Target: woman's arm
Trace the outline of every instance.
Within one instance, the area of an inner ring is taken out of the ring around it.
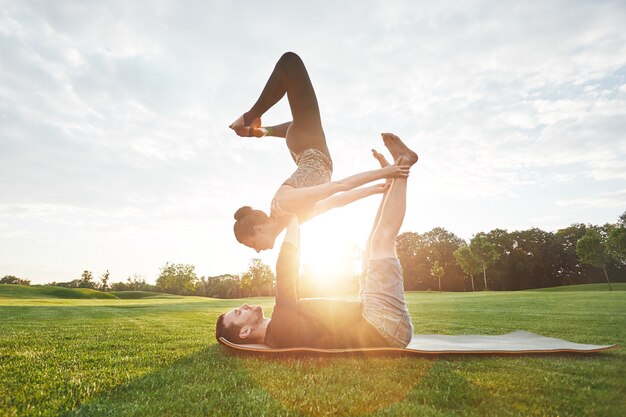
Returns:
[[[312,210],[307,212],[305,217],[299,217],[300,224],[311,219],[332,209],[342,207],[360,199],[376,194],[383,194],[388,187],[388,184],[383,183],[351,190],[347,192],[332,196],[318,202],[314,205]]]
[[[367,183],[386,178],[402,177],[404,178],[408,177],[410,167],[406,166],[389,165],[389,166],[376,170],[368,171],[354,175],[338,181],[334,181],[316,186],[300,188],[294,188],[287,186],[283,186],[279,189],[274,198],[283,211],[291,213],[296,213],[307,208],[311,207],[318,202],[327,198],[337,193],[349,191]]]
[[[292,122],[287,122],[279,125],[273,126],[261,126],[261,122],[260,118],[254,120],[250,127],[246,126],[238,126],[234,129],[237,135],[244,137],[256,137],[258,138],[268,136],[272,136],[277,137],[286,138],[287,132]],[[250,131],[251,127],[255,130],[253,136]]]
[[[272,136],[277,137],[286,138],[288,128],[289,128],[292,122],[291,121],[279,125],[273,126],[266,126],[263,128],[267,130],[267,136]]]

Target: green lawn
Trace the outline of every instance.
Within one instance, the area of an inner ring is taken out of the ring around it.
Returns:
[[[106,299],[12,298],[0,287],[0,361],[0,415],[144,416],[201,416],[205,415],[272,416],[376,415],[381,416],[625,416],[626,405],[626,291],[549,291],[458,293],[407,293],[407,297],[417,333],[461,334],[466,333],[497,334],[520,329],[577,342],[601,344],[619,343],[622,348],[598,354],[582,355],[391,357],[290,357],[272,358],[235,354],[214,341],[214,325],[218,314],[240,304],[241,300],[218,300],[193,297],[178,298]],[[270,314],[273,298],[246,299],[264,306]]]

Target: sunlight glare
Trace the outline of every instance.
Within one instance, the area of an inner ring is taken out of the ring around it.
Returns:
[[[301,263],[303,275],[313,278],[318,286],[330,291],[342,281],[355,280],[361,270],[362,254],[365,239],[362,226],[356,221],[361,216],[353,212],[348,221],[344,213],[328,213],[317,219],[312,220],[310,224],[303,225],[301,236]]]

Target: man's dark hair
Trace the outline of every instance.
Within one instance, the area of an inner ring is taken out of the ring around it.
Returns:
[[[233,343],[240,344],[245,344],[250,342],[239,337],[239,333],[242,328],[239,326],[233,325],[226,327],[224,324],[224,318],[225,314],[221,314],[218,318],[216,325],[216,340],[219,342],[220,337],[222,337]]]

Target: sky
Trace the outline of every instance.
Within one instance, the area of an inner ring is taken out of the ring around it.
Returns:
[[[553,232],[574,223],[602,224],[615,221],[626,209],[626,3],[622,1],[363,1],[355,3],[322,0],[314,2],[194,1],[0,1],[0,276],[15,275],[39,283],[77,279],[87,269],[97,277],[109,269],[113,283],[136,273],[153,283],[166,262],[194,264],[199,276],[243,273],[254,256],[274,267],[277,249],[258,254],[236,242],[232,233],[234,211],[244,204],[268,211],[273,194],[295,168],[282,138],[242,139],[226,127],[253,105],[280,54],[293,50],[304,60],[316,91],[336,179],[377,167],[369,149],[384,150],[379,132],[394,132],[421,155],[410,176],[404,231],[425,232],[440,226],[468,241],[475,233],[495,229],[520,230],[536,227]],[[317,218],[302,227],[302,263],[330,269],[363,248],[380,198],[375,196]],[[284,99],[262,117],[266,125],[290,121],[289,107]]]

